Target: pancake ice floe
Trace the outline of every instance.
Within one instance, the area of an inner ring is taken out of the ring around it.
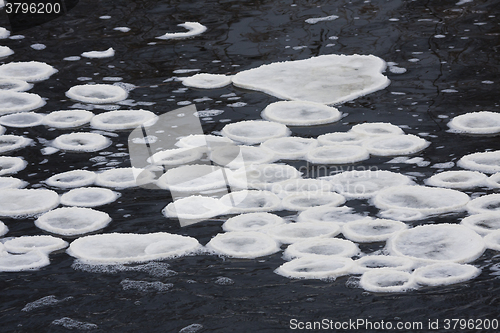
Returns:
[[[61,197],[61,204],[68,206],[87,207],[95,207],[104,205],[108,204],[117,200],[120,194],[109,189],[94,187],[79,187],[71,190],[65,193]]]
[[[298,223],[291,223],[279,225],[265,230],[265,232],[278,241],[283,244],[289,244],[310,239],[331,238],[339,234],[341,230],[338,224],[327,222],[322,223],[316,222],[312,223],[308,222],[302,222]]]
[[[175,218],[193,220],[210,218],[227,212],[227,208],[222,205],[219,200],[215,198],[197,195],[194,195],[178,199],[170,203],[161,211],[163,215],[168,218]]]
[[[322,239],[307,240],[290,244],[284,252],[283,257],[287,260],[308,256],[316,256],[326,258],[330,258],[331,256],[352,257],[360,253],[358,246],[354,243],[348,240],[333,238],[326,238]]]
[[[278,185],[282,182],[292,179],[300,178],[301,174],[298,170],[291,166],[282,164],[261,164],[259,165],[250,165],[237,170],[231,173],[230,180],[231,185],[240,188],[247,188],[265,190],[272,190],[274,186]]]
[[[437,286],[454,284],[464,282],[472,279],[476,277],[481,273],[480,269],[472,265],[452,263],[439,263],[418,268],[412,273],[416,283],[423,285]]]
[[[290,130],[285,125],[275,122],[256,120],[248,120],[229,124],[224,127],[221,132],[222,134],[232,140],[250,145],[258,144],[270,139],[288,136],[290,134]]]
[[[359,284],[365,290],[373,292],[404,292],[415,288],[416,286],[413,276],[409,273],[404,271],[387,268],[378,269],[366,271],[361,277]]]
[[[493,213],[500,213],[500,193],[496,193],[482,196],[474,199],[470,201],[467,205],[467,209],[470,214]]]
[[[25,112],[40,108],[46,104],[46,103],[39,95],[31,93],[11,91],[9,90],[0,90],[0,115],[3,115],[11,113]]]
[[[77,133],[65,134],[59,136],[53,140],[52,145],[56,148],[63,150],[77,152],[95,152],[103,149],[111,145],[111,140],[103,135],[95,133],[79,132],[81,133]]]
[[[12,135],[0,135],[0,154],[10,153],[11,152],[26,147],[32,143],[34,141],[31,139],[20,136]]]
[[[0,236],[2,236],[8,233],[9,229],[8,228],[1,220],[0,223]],[[3,243],[1,247],[0,245],[0,256],[4,250],[4,248]]]
[[[90,58],[104,58],[113,57],[115,54],[115,50],[111,47],[104,51],[92,51],[84,52],[80,55],[83,57]]]
[[[229,218],[222,226],[223,230],[227,232],[234,231],[242,232],[245,231],[259,231],[276,225],[285,223],[284,219],[276,215],[270,213],[264,212],[254,212],[252,213],[248,213],[242,214]]]
[[[493,112],[487,111],[482,111],[478,112],[473,112],[464,114],[453,118],[448,124],[448,125],[452,132],[460,133],[473,134],[495,134],[500,133],[500,113]]]
[[[23,113],[9,114],[0,117],[0,124],[8,127],[21,128],[31,127],[41,125],[43,122],[44,115],[32,112],[25,112]]]
[[[0,189],[0,216],[18,218],[36,215],[51,210],[59,205],[59,195],[54,191],[43,189]]]
[[[96,104],[115,103],[126,99],[128,95],[128,92],[119,86],[103,84],[96,84],[92,85],[89,84],[85,85],[79,85],[71,87],[66,93],[66,96],[71,99],[86,103]]]
[[[205,89],[212,89],[221,88],[230,84],[231,82],[231,77],[226,75],[218,74],[199,73],[194,75],[190,77],[182,78],[182,84],[186,86],[191,87]]]
[[[268,105],[262,112],[262,118],[290,126],[310,126],[332,123],[341,119],[342,115],[337,108],[331,107],[323,104],[303,101],[280,101]]]
[[[42,81],[48,79],[52,75],[58,71],[55,68],[45,63],[41,62],[33,61],[28,62],[11,62],[0,66],[0,78],[7,79],[14,79],[23,80],[29,82],[35,82]]]
[[[287,210],[294,211],[302,211],[313,207],[332,206],[339,206],[345,203],[345,198],[341,195],[337,193],[331,192],[299,192],[290,194],[284,197],[282,201],[282,207]]]
[[[59,238],[47,235],[40,235],[36,236],[26,236],[18,237],[7,240],[4,244],[5,248],[8,252],[18,254],[23,253],[27,253],[33,250],[37,250],[43,253],[48,254],[55,251],[66,248],[69,244],[67,242]]]
[[[229,170],[218,166],[208,165],[184,165],[182,166],[167,170],[157,181],[157,186],[163,189],[169,189],[170,191],[187,192],[198,192],[225,188],[228,184],[227,179]]]
[[[362,243],[377,242],[385,241],[397,232],[409,228],[405,223],[399,221],[383,219],[378,219],[364,218],[366,219],[357,220],[348,222],[342,226],[342,234],[349,240]]]
[[[314,164],[349,164],[358,162],[369,159],[369,152],[365,148],[355,145],[331,145],[329,146],[323,146],[315,148],[309,151],[305,156],[306,160]]]
[[[43,214],[35,221],[35,225],[39,228],[50,233],[65,236],[77,236],[96,231],[105,228],[111,221],[110,216],[106,213],[87,208],[75,207],[64,207],[52,210]]]
[[[374,270],[382,268],[388,268],[396,270],[408,271],[412,270],[415,264],[411,259],[403,257],[396,256],[382,255],[368,255],[358,259],[354,261],[355,265],[353,269],[353,273],[358,274],[362,274],[370,270]]]
[[[332,133],[328,133],[318,136],[317,139],[318,143],[323,146],[338,145],[361,145],[366,138],[366,136],[352,132],[334,132]]]
[[[225,208],[225,213],[233,214],[257,212],[264,212],[281,210],[281,200],[277,195],[269,191],[249,190],[243,190],[241,191],[236,191],[226,194],[220,198],[220,202]]]
[[[0,272],[16,272],[30,270],[34,270],[49,265],[50,261],[48,255],[39,251],[34,250],[26,253],[20,254],[8,254],[0,255]]]
[[[457,189],[469,189],[486,185],[487,180],[487,176],[480,172],[474,171],[470,171],[458,170],[456,171],[447,171],[436,174],[425,180],[425,185]]]
[[[177,148],[173,149],[162,150],[157,152],[150,156],[146,161],[151,164],[156,165],[161,165],[170,166],[181,165],[196,161],[200,159],[203,155],[203,149],[199,148]]]
[[[488,212],[486,213],[476,214],[466,217],[459,223],[473,230],[479,234],[484,236],[492,232],[500,230],[500,215],[496,212]]]
[[[303,192],[321,193],[333,191],[333,187],[328,181],[320,179],[307,179],[297,178],[295,179],[291,179],[280,182],[273,185],[272,190],[276,194],[281,197],[284,197],[291,194]]]
[[[60,188],[75,188],[88,186],[94,184],[97,174],[91,171],[85,170],[73,170],[57,174],[48,178],[45,182],[47,185]]]
[[[4,78],[0,79],[0,91],[9,91],[22,92],[30,90],[33,86],[33,84],[31,84],[23,80],[15,79],[7,79]]]
[[[265,164],[274,162],[277,158],[274,152],[262,147],[246,146],[242,145],[240,146],[228,145],[226,146],[217,147],[210,151],[209,156],[212,161],[220,165],[233,169],[238,169],[244,167],[245,165],[260,164]]]
[[[112,188],[121,189],[140,186],[150,183],[154,181],[155,176],[151,171],[145,170],[129,167],[127,168],[118,168],[110,169],[98,174],[95,180],[95,185],[100,186]]]
[[[11,188],[23,188],[27,186],[28,182],[22,180],[17,178],[11,177],[0,177],[0,189]]]
[[[93,117],[90,122],[91,126],[94,128],[102,130],[122,130],[133,129],[139,126],[152,126],[159,118],[152,112],[144,110],[116,110],[99,114]]]
[[[324,257],[320,256],[306,256],[301,258],[295,259],[285,263],[276,269],[275,273],[289,278],[302,279],[317,279],[332,280],[340,276],[348,275],[353,265],[352,259],[339,256]]]
[[[275,240],[269,236],[263,233],[252,231],[247,231],[245,232],[230,232],[219,234],[212,238],[206,246],[207,248],[217,254],[237,258],[243,258],[252,259],[273,254],[281,250],[280,248]]]
[[[378,122],[373,123],[364,123],[355,125],[351,128],[350,132],[360,135],[367,136],[372,136],[393,135],[402,135],[404,134],[403,130],[399,127],[390,123]]]
[[[386,135],[374,138],[370,140],[365,140],[362,147],[366,148],[371,155],[380,156],[411,155],[427,148],[430,144],[429,142],[415,135],[408,134],[406,135]]]
[[[286,159],[290,160],[303,159],[310,150],[316,148],[317,144],[318,146],[317,140],[308,138],[294,137],[284,137],[280,138],[275,138],[264,141],[261,145],[261,147],[272,152],[277,159]]]
[[[45,126],[56,128],[73,128],[82,126],[88,124],[94,116],[92,112],[85,110],[61,110],[52,112],[44,117],[43,122]]]
[[[457,166],[467,169],[487,173],[491,173],[489,174],[500,172],[500,150],[495,151],[474,153],[468,155],[464,155],[457,163]]]
[[[27,164],[27,162],[23,159],[19,157],[1,156],[0,157],[0,176],[14,174],[26,168]]]
[[[333,222],[341,225],[351,221],[353,221],[365,218],[365,216],[358,214],[354,213],[353,209],[349,207],[344,206],[340,207],[324,206],[316,207],[309,208],[301,212],[298,216],[297,221],[300,222]]]

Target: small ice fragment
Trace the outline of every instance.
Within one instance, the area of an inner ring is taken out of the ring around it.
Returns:
[[[137,281],[128,279],[124,279],[120,284],[124,290],[137,290],[141,292],[164,292],[169,290],[175,286],[171,283],[163,283],[159,281],[152,282],[144,281]]]
[[[67,317],[63,317],[63,318],[52,321],[52,325],[62,326],[63,327],[70,330],[74,329],[81,330],[90,330],[97,329],[98,325],[91,323],[83,322]]]
[[[245,232],[229,232],[216,235],[207,245],[207,248],[217,254],[237,258],[241,258],[252,259],[273,254],[280,251],[278,244],[274,239],[264,233],[252,231],[247,231]]]
[[[26,312],[27,312],[40,308],[55,305],[65,301],[73,299],[71,296],[61,299],[58,300],[55,295],[50,295],[29,303],[27,303],[21,311]]]
[[[180,39],[193,37],[197,35],[201,34],[207,30],[207,28],[201,24],[197,22],[184,22],[186,23],[178,24],[178,26],[188,29],[188,32],[176,33],[167,33],[161,36],[155,37],[158,39],[168,40],[169,39]]]
[[[31,44],[33,45],[29,46],[35,50],[42,50],[46,49],[46,45],[39,43],[35,43],[37,44]]]
[[[103,188],[91,187],[82,187],[80,188],[73,189],[68,192],[64,193],[61,197],[61,204],[68,206],[87,207],[95,207],[108,204],[117,200],[120,194],[111,190]]]
[[[104,51],[94,51],[84,52],[80,55],[83,57],[90,58],[103,58],[112,57],[115,55],[115,51],[114,49],[110,47],[110,48]]]
[[[231,83],[231,78],[232,77],[220,74],[214,74],[200,73],[194,75],[190,77],[184,78],[182,80],[182,84],[186,86],[191,87],[205,89],[212,89],[221,88]]]
[[[194,333],[198,332],[203,329],[203,325],[195,323],[196,324],[192,324],[185,327],[180,330],[179,333]]]
[[[87,208],[75,207],[63,207],[52,210],[40,216],[35,222],[37,227],[50,233],[66,236],[77,236],[96,231],[105,228],[111,221],[110,216],[106,213]]]
[[[276,122],[291,126],[310,126],[331,123],[338,121],[342,115],[336,108],[317,103],[301,101],[280,101],[268,105],[262,112],[262,118],[267,120]]]
[[[85,85],[77,85],[72,87],[66,92],[66,96],[69,98],[86,103],[99,104],[113,103],[124,100],[128,97],[128,92],[122,88],[116,85],[96,84],[92,85],[89,84]]]
[[[330,15],[330,16],[314,18],[310,18],[305,20],[305,22],[311,24],[315,24],[319,22],[326,21],[332,21],[340,17],[336,15]]]
[[[71,56],[63,58],[63,60],[68,61],[77,61],[81,59],[81,57],[79,56]]]
[[[9,37],[10,35],[10,31],[5,28],[1,27],[0,28],[0,39],[5,39]]]
[[[9,230],[7,226],[1,221],[0,222],[0,236],[2,236],[8,233]],[[4,250],[5,250],[3,245],[1,246],[0,247],[0,254],[1,256]]]
[[[116,27],[112,30],[120,31],[125,33],[130,31],[131,29],[127,27]]]

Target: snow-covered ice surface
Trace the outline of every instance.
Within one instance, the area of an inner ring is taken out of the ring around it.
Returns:
[[[279,62],[260,66],[260,67],[240,72],[233,76],[233,85],[247,89],[258,90],[283,99],[315,102],[325,104],[335,104],[342,103],[387,87],[389,79],[380,73],[386,68],[385,62],[376,56],[350,55],[324,55],[302,60]]]

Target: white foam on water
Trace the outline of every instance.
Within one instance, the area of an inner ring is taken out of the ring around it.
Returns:
[[[95,185],[104,187],[108,187],[117,189],[121,189],[135,187],[144,185],[155,181],[155,175],[151,172],[147,170],[138,169],[130,167],[125,168],[118,168],[110,169],[98,174],[95,180]]]
[[[487,176],[480,172],[474,171],[470,171],[458,170],[456,171],[448,171],[439,173],[432,176],[424,181],[426,185],[456,189],[469,189],[486,185],[487,180]]]
[[[59,238],[47,235],[41,235],[37,236],[26,236],[18,237],[7,240],[4,244],[5,248],[8,252],[18,254],[27,253],[31,251],[36,250],[48,254],[52,252],[66,248],[69,244],[67,242]]]
[[[7,226],[1,221],[0,222],[0,236],[2,236],[8,233],[9,230]],[[4,250],[5,251],[3,244],[0,247],[0,256]]]
[[[0,115],[3,115],[11,113],[24,112],[30,111],[41,107],[45,105],[46,103],[39,95],[31,93],[13,91],[11,90],[0,90]]]
[[[482,196],[472,200],[467,204],[467,209],[470,214],[492,213],[496,213],[500,212],[500,193],[491,194]]]
[[[144,110],[116,110],[99,114],[93,117],[90,122],[91,126],[94,128],[102,130],[120,130],[133,129],[139,126],[152,126],[159,118],[152,112]]]
[[[200,252],[201,247],[199,243],[195,238],[162,232],[157,233],[143,234],[134,234],[116,233],[85,236],[77,239],[71,243],[67,253],[74,257],[88,263],[103,264],[145,262],[153,260],[157,260],[168,259],[192,254]]]
[[[115,50],[111,47],[104,51],[92,51],[84,52],[80,55],[83,57],[90,58],[104,58],[113,57],[115,54]]]
[[[305,20],[305,22],[311,24],[315,24],[319,22],[326,21],[332,21],[340,17],[336,15],[330,15],[330,16],[314,18],[310,18]]]
[[[358,124],[352,127],[350,131],[355,134],[366,136],[371,136],[394,135],[404,135],[404,131],[399,127],[390,123],[378,122],[373,123],[366,123]]]
[[[23,159],[19,157],[1,156],[0,157],[0,176],[14,174],[26,168],[27,164],[27,162]]]
[[[0,90],[22,92],[29,90],[33,87],[33,84],[31,84],[23,80],[15,79],[0,79]]]
[[[236,191],[226,194],[220,198],[220,202],[223,206],[226,213],[233,214],[257,212],[266,212],[280,210],[281,208],[281,200],[277,195],[269,191],[249,190],[243,190],[239,191]]]
[[[310,239],[329,238],[334,237],[340,233],[341,229],[339,225],[335,223],[327,222],[322,223],[318,222],[310,223],[312,222],[302,222],[298,223],[292,223],[279,225],[265,230],[265,232],[278,241],[283,244],[289,244]]]
[[[332,123],[341,119],[342,115],[337,108],[327,106],[323,104],[303,101],[279,101],[268,105],[262,112],[261,117],[267,120],[281,123],[290,126],[309,126]]]
[[[64,193],[61,197],[61,204],[68,206],[87,207],[95,207],[104,205],[108,204],[117,200],[120,194],[109,189],[93,187],[82,187],[73,189],[68,192]]]
[[[193,37],[198,35],[201,34],[207,30],[207,28],[203,25],[197,22],[184,22],[186,23],[179,24],[177,25],[184,28],[188,30],[188,32],[167,33],[161,36],[155,37],[158,39],[168,40],[171,39],[181,39]]]
[[[224,208],[218,199],[196,195],[191,196],[178,199],[168,204],[162,211],[163,215],[168,218],[175,218],[193,220],[210,218],[221,214],[225,212]]]
[[[423,225],[402,231],[397,233],[388,240],[387,245],[388,251],[393,255],[408,257],[419,263],[441,263],[446,262],[467,263],[476,259],[481,256],[485,249],[485,243],[482,237],[472,230],[462,225],[452,224],[434,224],[432,225]]]
[[[402,185],[408,185],[413,184],[413,181],[407,176],[401,174],[383,170],[364,170],[360,171],[357,170],[347,171],[332,176],[321,178],[328,181],[332,184],[334,190],[349,199],[363,199],[370,198],[374,196],[383,189],[390,187]]]
[[[308,138],[294,137],[283,137],[281,138],[275,138],[264,141],[260,146],[265,149],[273,153],[276,158],[281,159],[286,159],[290,160],[303,159],[310,150],[316,148],[318,144],[317,140]]]
[[[377,242],[385,241],[397,232],[407,229],[409,227],[404,223],[399,221],[384,219],[376,219],[364,218],[366,219],[357,220],[348,222],[342,226],[342,234],[349,240],[362,243]]]
[[[170,165],[168,166],[176,165],[180,165],[185,164],[199,160],[203,155],[203,149],[197,148],[176,148],[174,149],[170,149],[158,151],[147,159],[147,162],[156,165]]]
[[[24,148],[31,144],[34,140],[20,136],[12,135],[0,135],[0,154],[10,153],[10,152]]]
[[[13,54],[14,54],[14,51],[8,47],[6,46],[0,46],[0,58],[4,58]]]
[[[369,158],[369,152],[365,148],[355,145],[330,145],[328,146],[324,146],[318,147],[309,151],[306,155],[306,160],[312,163],[317,164],[349,164],[359,162],[365,160]]]
[[[495,212],[487,212],[489,213],[474,214],[476,215],[469,216],[463,219],[460,224],[465,226],[473,230],[479,234],[483,236],[495,231],[500,230],[500,215]]]
[[[98,325],[92,323],[84,322],[79,321],[68,317],[62,317],[64,318],[54,320],[54,321],[50,324],[64,327],[64,328],[72,330],[72,329],[83,330],[93,330],[98,328]]]
[[[177,272],[169,269],[170,265],[166,263],[162,262],[148,262],[144,264],[136,264],[132,265],[128,264],[103,264],[87,263],[80,260],[75,260],[71,267],[76,270],[93,273],[106,274],[115,274],[121,272],[143,272],[148,274],[153,277],[160,278],[169,277],[177,275]]]
[[[270,139],[288,136],[290,134],[290,130],[285,125],[275,122],[256,120],[248,120],[246,121],[242,121],[225,125],[221,132],[226,137],[235,141],[250,145],[258,144]]]
[[[217,254],[237,258],[241,258],[252,259],[273,254],[281,250],[280,248],[275,240],[269,236],[263,233],[254,231],[246,231],[244,232],[228,232],[219,234],[212,238],[206,246],[207,248]]]
[[[306,256],[301,258],[295,259],[285,263],[276,269],[275,273],[289,278],[302,279],[316,279],[333,280],[340,276],[348,275],[353,265],[352,259],[339,256],[330,256],[326,258],[319,256]]]
[[[440,263],[417,268],[413,273],[413,277],[418,284],[433,286],[438,286],[454,284],[464,282],[472,279],[476,277],[481,273],[480,269],[472,265],[452,263]]]
[[[157,186],[163,189],[169,189],[170,191],[189,192],[198,192],[217,189],[225,188],[227,185],[226,177],[229,170],[221,167],[210,165],[185,165],[168,170],[157,180]]]
[[[323,146],[338,145],[361,145],[366,138],[366,136],[358,134],[354,132],[335,132],[331,133],[327,133],[319,136],[317,138],[318,143]]]
[[[140,281],[125,279],[120,282],[120,284],[124,290],[137,290],[141,292],[164,292],[172,289],[174,285],[171,283],[163,283],[159,281],[150,282],[146,281]]]
[[[194,135],[191,135],[181,138],[175,145],[182,148],[208,147],[214,149],[220,146],[222,147],[233,144],[233,141],[228,138],[213,135],[198,134]]]
[[[294,193],[303,192],[307,192],[320,193],[332,191],[333,187],[328,181],[319,179],[306,179],[299,178],[295,179],[291,179],[277,183],[272,186],[272,191],[282,198],[286,196]]]
[[[36,82],[45,80],[58,71],[53,67],[45,63],[41,62],[33,61],[28,62],[11,62],[0,66],[0,78],[9,79],[16,79],[23,80],[29,82]]]
[[[230,218],[222,225],[222,229],[227,232],[231,232],[236,231],[240,232],[253,231],[261,231],[266,228],[285,223],[284,219],[276,215],[270,213],[264,212],[256,212],[252,213],[247,213],[238,215]]]
[[[286,195],[282,201],[282,207],[287,210],[294,211],[302,211],[313,207],[334,206],[339,206],[345,203],[345,198],[341,195],[337,193],[331,192],[300,192]]]
[[[200,324],[195,323],[190,325],[189,325],[183,328],[178,332],[180,333],[194,333],[198,332],[204,328],[204,326]]]
[[[470,199],[468,195],[464,193],[455,190],[442,188],[434,188],[422,186],[415,186],[408,185],[404,186],[395,186],[380,190],[373,198],[373,204],[378,208],[386,211],[393,210],[407,212],[407,220],[413,218],[420,218],[426,215],[440,214],[465,210],[466,206]]]
[[[66,93],[67,97],[72,99],[86,103],[99,104],[115,103],[124,100],[128,97],[128,92],[124,89],[116,85],[98,84],[91,85],[87,84],[88,85],[79,85],[71,87]]]
[[[77,236],[96,231],[105,228],[111,221],[110,216],[106,213],[87,208],[75,207],[64,207],[55,209],[43,214],[34,222],[36,226],[41,229],[51,233],[66,236]]]
[[[342,103],[387,87],[390,82],[381,72],[387,67],[385,61],[372,55],[323,55],[307,59],[294,61],[277,62],[237,73],[233,78],[233,85],[247,89],[258,90],[283,99],[315,102],[325,104],[333,104]]]
[[[273,186],[287,180],[300,178],[301,174],[298,170],[291,166],[280,164],[262,164],[258,165],[250,165],[237,170],[230,174],[230,183],[236,187],[257,189],[264,190],[272,190]]]
[[[480,111],[478,112],[474,112],[468,113],[455,117],[448,123],[448,127],[450,128],[452,132],[458,133],[477,134],[493,134],[500,133],[500,113],[493,112],[487,111]]]
[[[35,301],[26,304],[21,311],[23,312],[27,312],[31,311],[35,309],[52,306],[69,300],[70,300],[75,298],[71,296],[61,299],[58,300],[55,295],[48,295],[50,296],[43,297]]]
[[[231,77],[226,75],[218,74],[199,73],[192,76],[188,77],[182,79],[182,84],[188,87],[191,87],[205,89],[212,89],[221,88],[230,84],[231,82]]]
[[[77,152],[95,152],[103,149],[111,145],[111,140],[104,136],[100,134],[94,133],[80,132],[78,133],[64,134],[59,136],[52,141],[52,145],[56,148],[63,150]]]
[[[314,223],[319,222],[333,222],[342,225],[347,222],[361,219],[366,217],[361,215],[354,213],[353,209],[349,207],[344,206],[340,207],[321,206],[319,207],[313,207],[303,211],[298,215],[297,222],[310,222]]]
[[[30,216],[42,213],[57,207],[59,203],[59,195],[54,191],[43,189],[0,189],[0,216],[11,217],[16,218]]]
[[[64,189],[69,188],[75,188],[88,186],[94,184],[97,174],[91,171],[83,170],[72,170],[66,172],[60,173],[50,177],[45,182],[47,185]]]
[[[378,137],[371,140],[365,140],[362,147],[366,148],[371,155],[381,156],[410,155],[423,150],[429,146],[430,142],[417,136],[409,134],[404,135],[390,135]]]
[[[464,155],[457,163],[457,166],[467,169],[491,174],[494,173],[500,172],[500,150],[496,150],[498,151],[494,151],[479,153],[473,153],[468,155]]]
[[[404,292],[416,288],[416,285],[412,274],[404,271],[387,268],[381,268],[379,269],[370,270],[363,273],[359,282],[360,287],[368,291],[375,292]]]
[[[39,251],[34,250],[27,253],[19,254],[8,254],[0,255],[0,272],[16,272],[30,270],[35,270],[50,264],[50,261],[48,255]]]
[[[24,112],[26,113],[11,114],[5,115],[0,117],[0,124],[5,126],[19,128],[32,127],[37,126],[42,124],[43,122],[44,115],[32,112]]]
[[[212,150],[209,154],[210,159],[217,164],[233,169],[238,169],[243,167],[246,165],[271,163],[277,160],[275,154],[270,150],[259,147],[240,145],[242,146],[226,145],[228,146],[217,147]]]
[[[411,259],[403,257],[396,256],[382,255],[368,255],[354,261],[355,265],[352,271],[355,274],[362,274],[368,271],[383,268],[388,268],[398,270],[407,271],[411,271],[415,264]]]
[[[87,110],[61,110],[52,112],[44,117],[43,121],[44,125],[55,128],[73,128],[82,126],[90,122],[94,115],[93,113]]]
[[[331,256],[352,257],[360,253],[360,250],[356,244],[348,240],[333,238],[325,238],[323,239],[319,239],[307,240],[290,244],[284,252],[283,257],[286,260],[290,260],[306,256],[316,256],[326,258],[330,258]]]

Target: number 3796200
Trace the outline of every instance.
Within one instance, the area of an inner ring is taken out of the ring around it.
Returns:
[[[14,2],[9,2],[5,4],[6,14],[16,14],[20,13],[25,14],[51,14],[53,13],[57,14],[61,12],[61,7],[60,3],[52,3],[48,2],[44,3],[36,3]]]

